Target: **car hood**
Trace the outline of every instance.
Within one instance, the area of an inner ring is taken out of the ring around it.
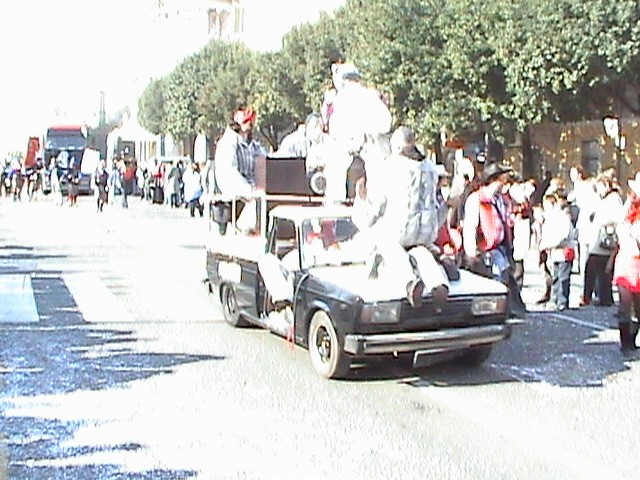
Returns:
[[[351,265],[349,266],[315,267],[309,270],[310,274],[324,282],[328,283],[359,296],[366,302],[387,301],[399,300],[406,297],[406,282],[393,278],[382,276],[376,279],[368,279],[369,268],[364,265]],[[465,270],[460,270],[460,280],[451,282],[449,298],[460,296],[491,295],[503,295],[507,293],[507,287],[500,282],[481,276]],[[428,298],[431,292],[425,291],[424,297]]]

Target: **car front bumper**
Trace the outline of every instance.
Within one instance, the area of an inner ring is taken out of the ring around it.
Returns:
[[[383,334],[346,334],[344,352],[354,355],[371,355],[397,352],[401,353],[419,351],[427,351],[439,352],[459,350],[481,345],[488,345],[496,343],[510,337],[511,327],[508,323],[498,325],[492,325],[456,328],[425,332],[418,332]]]

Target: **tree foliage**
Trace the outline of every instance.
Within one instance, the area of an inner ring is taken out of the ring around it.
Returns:
[[[424,139],[436,137],[443,127],[457,134],[489,129],[498,135],[549,120],[563,121],[594,118],[621,106],[638,113],[640,84],[640,3],[636,0],[492,0],[349,0],[334,15],[324,14],[316,22],[299,25],[286,34],[279,52],[256,54],[240,44],[214,41],[184,60],[168,76],[150,83],[140,100],[140,122],[150,130],[182,137],[199,133],[213,134],[225,127],[231,111],[242,103],[252,104],[258,111],[258,129],[274,148],[280,136],[321,106],[323,92],[330,87],[330,64],[338,59],[350,60],[362,70],[364,81],[389,96],[395,123],[412,125]]]
[[[193,133],[217,134],[228,124],[232,111],[242,105],[250,105],[252,88],[248,79],[255,68],[257,55],[238,42],[229,43],[214,40],[205,46],[197,55],[201,66],[200,70],[201,76],[197,89],[194,93],[195,117],[193,128]]]
[[[163,79],[153,79],[148,85],[143,92],[142,96],[138,99],[138,121],[142,127],[155,134],[162,134],[166,132],[166,124],[164,92],[164,86]]]
[[[251,98],[251,104],[258,113],[257,127],[260,133],[268,142],[273,149],[277,148],[280,134],[293,128],[294,124],[300,121],[300,115],[305,109],[300,89],[296,85],[290,74],[290,70],[283,65],[288,61],[283,56],[276,53],[263,53],[256,61],[255,66],[250,73],[248,80],[252,87]]]
[[[293,105],[297,110],[297,120],[303,119],[308,113],[319,111],[322,101],[324,92],[331,87],[331,65],[336,62],[346,60],[348,40],[351,34],[345,27],[344,13],[337,12],[336,17],[323,14],[316,23],[307,23],[293,29],[283,38],[283,46],[278,54],[283,60],[282,67],[286,69],[290,82],[287,88],[290,96],[294,99]]]

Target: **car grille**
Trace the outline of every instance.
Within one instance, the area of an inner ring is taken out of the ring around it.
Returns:
[[[434,316],[440,317],[457,316],[471,316],[472,298],[465,298],[463,299],[449,299],[443,306],[441,312],[437,312],[430,300],[424,298],[423,305],[417,308],[411,307],[407,300],[403,302],[401,313],[401,319],[409,321],[423,318],[427,316],[431,317]]]
[[[417,330],[467,326],[477,326],[495,323],[504,316],[495,315],[476,317],[471,312],[473,297],[461,298],[449,299],[443,306],[441,311],[437,312],[433,305],[429,299],[425,299],[423,305],[417,308],[411,307],[408,302],[404,302],[402,306],[400,325],[402,329],[408,331]]]

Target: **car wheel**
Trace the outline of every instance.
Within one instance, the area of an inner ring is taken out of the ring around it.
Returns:
[[[323,377],[328,378],[344,378],[350,369],[350,358],[344,353],[337,334],[329,317],[324,311],[318,311],[313,315],[309,329],[308,340],[308,348],[312,364],[316,372]]]
[[[237,327],[247,326],[246,322],[242,318],[238,307],[234,290],[232,286],[224,285],[222,288],[221,300],[222,298],[222,307],[225,321],[232,326]]]
[[[492,346],[480,346],[478,347],[473,347],[464,352],[460,358],[459,356],[459,362],[466,366],[473,367],[482,365],[486,361],[490,355],[492,351]]]

